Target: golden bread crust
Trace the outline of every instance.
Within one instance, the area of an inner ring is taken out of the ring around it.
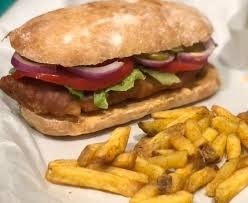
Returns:
[[[203,99],[208,97],[212,95],[218,90],[220,86],[220,82],[217,71],[213,67],[212,65],[208,65],[206,77],[196,81],[191,87],[187,88],[182,88],[177,90],[171,91],[165,91],[160,94],[150,97],[141,101],[130,102],[120,105],[113,107],[108,110],[100,112],[94,115],[90,115],[82,114],[77,122],[74,122],[66,120],[58,120],[54,118],[50,118],[41,116],[34,113],[24,107],[21,107],[21,113],[24,118],[31,126],[35,128],[39,131],[45,134],[53,136],[76,136],[95,132],[111,127],[129,122],[141,118],[154,112],[168,109],[177,107],[195,102]]]
[[[42,63],[57,64],[67,67],[96,64],[100,63],[109,59],[126,57],[142,53],[149,53],[167,50],[183,45],[190,46],[195,43],[206,41],[210,38],[213,30],[211,25],[207,18],[201,14],[195,9],[182,4],[170,2],[163,2],[159,0],[114,0],[110,1],[95,2],[67,8],[56,10],[34,18],[10,33],[10,41],[13,48],[21,55],[31,60]]]

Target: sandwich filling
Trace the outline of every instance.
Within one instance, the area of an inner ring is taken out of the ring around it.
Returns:
[[[101,64],[89,66],[67,67],[63,67],[59,65],[37,63],[24,58],[17,53],[12,56],[12,64],[14,68],[12,68],[9,75],[0,79],[0,88],[17,102],[36,113],[44,115],[63,116],[79,116],[81,113],[107,109],[111,106],[127,100],[136,100],[145,98],[165,90],[180,88],[196,79],[203,71],[205,66],[208,62],[208,58],[216,46],[211,38],[208,42],[198,43],[190,47],[178,47],[174,49],[157,53],[141,54],[126,58],[109,60]]]

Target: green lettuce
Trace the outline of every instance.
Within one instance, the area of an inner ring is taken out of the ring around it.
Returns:
[[[75,97],[80,100],[83,100],[84,99],[84,95],[82,91],[80,91],[67,87],[66,88],[68,89],[69,93]]]
[[[132,73],[125,79],[120,83],[116,85],[99,92],[95,92],[94,95],[94,104],[98,107],[102,109],[108,109],[108,104],[107,99],[109,90],[110,91],[126,91],[134,87],[135,81],[138,80],[143,80],[145,79],[145,75],[138,69],[134,69]]]
[[[174,74],[172,73],[161,72],[148,69],[142,68],[141,69],[142,71],[148,74],[152,77],[158,81],[163,85],[172,85],[172,84],[181,82],[180,78]]]

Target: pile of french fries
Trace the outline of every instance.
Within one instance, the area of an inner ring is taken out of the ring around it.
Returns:
[[[107,191],[131,198],[129,203],[189,203],[193,202],[193,194],[204,186],[206,195],[213,198],[218,203],[227,203],[236,195],[248,185],[248,155],[245,154],[248,147],[248,113],[243,113],[238,116],[234,115],[222,107],[215,105],[210,110],[205,107],[189,107],[153,113],[152,116],[153,120],[140,122],[139,127],[147,134],[136,145],[132,151],[126,151],[126,148],[130,133],[130,127],[120,127],[115,129],[106,142],[91,144],[84,148],[77,160],[58,160],[50,162],[48,168],[46,175],[47,180],[57,184],[63,184],[97,189]]]

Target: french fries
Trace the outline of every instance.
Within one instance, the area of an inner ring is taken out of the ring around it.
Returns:
[[[125,151],[126,147],[128,141],[131,128],[129,127],[118,127],[120,128],[116,128],[112,133],[108,141],[103,145],[99,147],[94,156],[94,159],[98,160],[105,163],[109,163],[113,161],[116,157],[117,156]]]
[[[235,123],[237,123],[241,120],[239,118],[234,115],[229,111],[226,109],[222,107],[217,105],[213,105],[211,109],[217,116],[225,117],[231,121]]]
[[[219,185],[216,190],[215,199],[217,203],[227,203],[236,195],[246,187],[248,186],[248,167],[241,169],[236,171],[234,174]]]
[[[231,134],[236,132],[238,127],[238,123],[234,122],[230,120],[226,117],[221,116],[217,116],[213,118],[212,117],[211,126],[214,128],[220,132],[220,133]]]
[[[135,171],[146,174],[151,180],[155,180],[155,181],[163,174],[165,170],[161,167],[157,165],[150,163],[146,160],[140,157],[137,157],[134,169]]]
[[[216,138],[213,142],[212,145],[213,148],[219,156],[220,157],[222,158],[224,154],[226,146],[227,138],[227,136],[226,135],[222,133],[223,134],[221,134],[218,136]]]
[[[148,184],[143,187],[130,199],[130,203],[139,203],[141,201],[151,198],[160,194],[160,191],[157,185],[158,184],[152,183],[150,184]]]
[[[234,173],[237,167],[239,159],[233,159],[231,160],[230,160],[223,165],[217,173],[214,179],[207,185],[206,190],[206,194],[210,197],[214,197],[216,189],[220,183],[221,184],[224,181]]]
[[[238,135],[240,139],[242,144],[243,144],[244,147],[248,148],[248,125],[245,121],[241,121],[239,124],[239,126],[237,132]]]
[[[210,112],[206,107],[190,107],[159,112],[151,114],[154,120],[148,121],[140,122],[139,127],[147,134],[141,138],[132,150],[126,151],[127,144],[130,132],[130,127],[121,127],[114,130],[109,139],[104,142],[87,145],[80,155],[77,160],[57,160],[50,163],[46,175],[47,180],[54,183],[97,189],[119,194],[128,197],[132,197],[130,203],[184,203],[192,202],[193,194],[198,190],[205,186],[206,195],[215,199],[217,203],[227,203],[244,188],[248,185],[248,157],[244,148],[248,149],[248,112],[241,114],[237,117],[221,106],[213,105]],[[219,170],[216,164],[221,168]]]
[[[96,151],[105,143],[97,143],[93,144],[87,145],[81,153],[77,160],[79,165],[83,167],[84,167],[90,164],[94,158]]]
[[[174,148],[180,151],[187,151],[190,156],[195,155],[197,151],[195,147],[189,139],[180,134],[177,134],[170,136],[170,142]]]
[[[212,142],[214,141],[218,134],[218,131],[213,128],[209,127],[207,127],[205,131],[204,131],[202,135],[207,141],[211,143]]]
[[[134,151],[129,152],[123,153],[117,156],[111,164],[114,166],[126,169],[132,169],[134,167],[137,156],[136,152]]]
[[[61,161],[54,161],[49,164],[46,176],[47,179],[52,182],[58,184],[64,184],[73,186],[86,187],[107,191],[115,193],[120,194],[127,197],[132,197],[143,185],[142,183],[108,173],[90,169],[77,166],[75,163],[69,164],[72,162],[65,163],[61,163]],[[64,159],[63,162],[67,162]]]
[[[185,190],[192,193],[197,191],[197,190],[201,188],[207,184],[214,179],[214,178],[216,174],[216,168],[212,167],[206,167],[192,174],[186,182],[184,189]]]
[[[139,173],[134,171],[121,168],[111,166],[103,165],[99,163],[94,163],[96,164],[91,164],[86,168],[88,168],[96,170],[102,171],[115,175],[129,179],[133,181],[135,181],[146,184],[150,181],[148,181],[148,176],[142,173]]]
[[[181,168],[185,166],[188,160],[188,156],[187,151],[178,151],[176,152],[166,156],[161,155],[159,156],[155,156],[148,159],[148,162],[153,164],[158,165],[165,169],[174,168]]]
[[[180,191],[173,194],[165,195],[163,195],[157,196],[152,198],[141,201],[138,202],[141,203],[192,203],[193,201],[193,195],[191,193],[184,191]]]
[[[241,152],[241,145],[240,140],[237,136],[236,134],[230,134],[229,136],[228,134],[226,147],[227,159],[229,160],[234,158],[238,158],[240,156]]]

